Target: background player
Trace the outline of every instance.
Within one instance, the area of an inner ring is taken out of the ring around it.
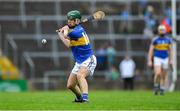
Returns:
[[[76,63],[68,79],[67,86],[76,96],[75,102],[88,102],[88,85],[86,79],[87,76],[89,75],[93,75],[93,73],[97,63],[96,62],[96,58],[93,54],[93,52],[90,45],[88,37],[84,29],[81,25],[80,23],[81,19],[81,15],[79,11],[75,10],[68,12],[67,17],[68,21],[68,25],[65,25],[63,28],[59,29],[58,36],[59,34],[59,37],[66,46],[71,48],[73,55],[74,58]]]
[[[157,95],[158,93],[159,90],[162,96],[164,93],[167,72],[167,68],[168,69],[170,65],[172,69],[172,41],[166,34],[166,30],[165,26],[161,25],[158,27],[158,31],[159,35],[152,40],[148,54],[148,66],[150,67],[154,66],[154,94]],[[154,61],[154,65],[153,63]]]

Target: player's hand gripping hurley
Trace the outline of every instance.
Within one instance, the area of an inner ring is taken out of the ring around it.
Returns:
[[[88,21],[97,20],[103,20],[104,16],[105,18],[105,13],[102,11],[98,11],[96,12],[92,15],[87,18],[83,19],[81,23],[84,23]]]

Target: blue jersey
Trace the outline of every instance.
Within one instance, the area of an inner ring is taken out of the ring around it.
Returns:
[[[153,39],[152,44],[154,47],[154,56],[156,57],[163,58],[163,59],[168,57],[169,56],[169,52],[170,46],[172,43],[172,39],[166,36],[164,37],[157,37]]]
[[[73,55],[74,58],[77,63],[81,63],[91,56],[92,54],[93,56],[93,51],[92,51],[88,36],[87,35],[83,27],[80,24],[78,25],[74,28],[69,30],[68,36],[70,41],[70,45]]]

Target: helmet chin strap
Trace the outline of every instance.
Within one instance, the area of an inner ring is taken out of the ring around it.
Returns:
[[[69,28],[72,29],[76,27],[77,25],[77,24],[73,26],[68,25]]]

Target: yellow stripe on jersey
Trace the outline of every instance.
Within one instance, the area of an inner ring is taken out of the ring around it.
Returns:
[[[158,45],[154,45],[154,48],[157,50],[169,50],[169,46],[170,48],[169,44],[156,44]]]
[[[83,36],[81,37],[77,40],[70,40],[70,46],[78,46],[87,45],[89,43],[89,39],[87,37]]]

